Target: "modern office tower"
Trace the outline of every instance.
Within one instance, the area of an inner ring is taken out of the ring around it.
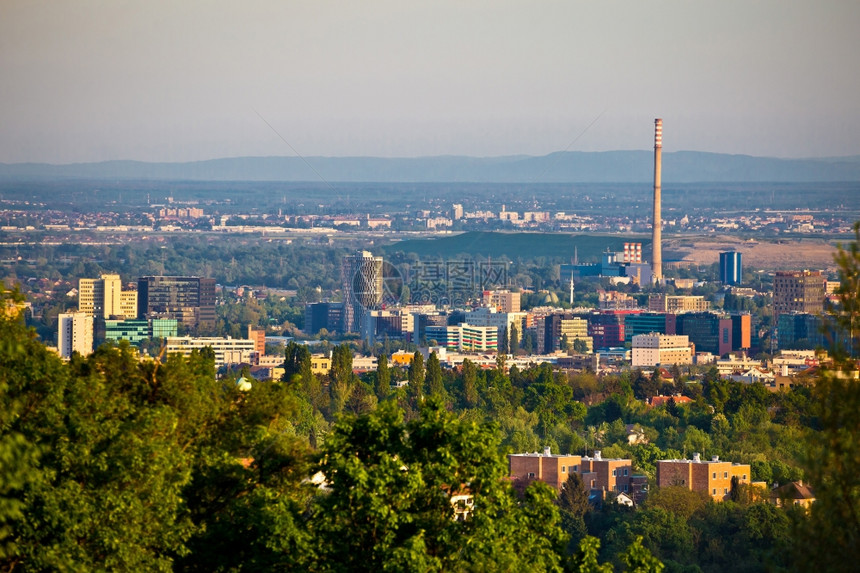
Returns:
[[[561,314],[551,314],[538,319],[537,332],[537,340],[538,352],[551,353],[560,350],[568,350],[563,347],[565,337],[571,349],[576,341],[585,342],[587,352],[592,352],[594,347],[593,339],[588,334],[588,320],[577,316]]]
[[[340,332],[343,326],[343,314],[344,302],[320,302],[306,304],[305,309],[305,316],[304,333],[311,335],[315,335],[325,328],[328,332]]]
[[[819,314],[801,313],[792,312],[780,314],[778,321],[778,346],[780,350],[813,350],[819,348],[829,349],[838,348],[844,350],[850,350],[856,347],[856,334],[853,341],[850,333],[838,327],[834,322]]]
[[[136,291],[123,290],[120,275],[116,274],[104,274],[98,279],[80,279],[78,291],[78,312],[83,312],[96,319],[128,319],[137,317],[138,295]]]
[[[94,332],[94,318],[85,312],[76,312],[74,313],[61,313],[58,317],[58,349],[61,357],[69,359],[74,351],[85,356],[93,352]]]
[[[659,293],[649,295],[649,310],[657,312],[667,312],[677,314],[689,312],[700,312],[710,310],[710,301],[705,300],[703,296],[684,295],[672,296]]]
[[[452,219],[457,220],[463,218],[464,214],[464,210],[462,204],[452,204]]]
[[[679,335],[652,334],[642,334],[634,336],[632,340],[632,368],[652,367],[660,365],[693,364],[693,348],[687,336]]]
[[[143,318],[169,318],[176,319],[186,328],[201,331],[208,331],[215,328],[215,280],[210,278],[179,276],[148,276],[138,279],[138,315]]]
[[[741,284],[742,280],[742,253],[731,251],[729,252],[722,252],[719,254],[720,280],[724,285],[734,285]]]
[[[706,312],[700,313],[690,313],[677,315],[675,319],[675,330],[677,335],[686,335],[695,346],[696,352],[708,352],[717,356],[721,356],[731,352],[733,348],[732,339],[733,324],[731,319],[727,316]]]
[[[420,346],[426,346],[428,341],[426,329],[432,326],[443,327],[449,325],[449,315],[445,312],[420,312],[418,313],[413,313],[414,320],[413,323],[413,335],[411,340]]]
[[[461,329],[459,325],[436,324],[429,324],[424,327],[424,335],[426,344],[430,345],[432,340],[433,346],[440,346],[452,352],[458,351],[460,342]]]
[[[640,334],[658,333],[663,334],[675,334],[675,315],[664,313],[649,313],[626,314],[624,318],[625,329],[624,333],[625,337],[625,343],[632,343],[633,336]]]
[[[721,461],[716,455],[709,461],[702,461],[698,453],[693,453],[693,460],[657,460],[656,465],[657,487],[679,486],[695,491],[705,493],[716,501],[724,501],[729,499],[731,491],[731,481],[734,476],[740,484],[749,484],[751,479],[750,465]]]
[[[588,335],[592,338],[595,349],[625,346],[625,315],[630,314],[628,311],[604,311],[604,312],[592,314],[587,317],[588,323]]]
[[[820,271],[777,271],[774,278],[773,310],[774,314],[774,321],[777,322],[780,314],[792,312],[814,313],[823,311],[826,280]]]
[[[661,181],[662,159],[662,119],[657,118],[655,122],[654,153],[654,175],[653,198],[652,243],[652,273],[653,281],[657,283],[661,283],[663,278],[662,273],[662,230],[661,207]]]
[[[415,317],[412,313],[404,309],[394,309],[390,310],[366,310],[362,324],[361,339],[371,344],[382,341],[386,338],[393,340],[400,340],[409,342],[413,334]]]
[[[248,334],[247,338],[255,342],[254,351],[259,355],[265,355],[266,335],[266,330],[263,328],[259,328],[248,325]]]
[[[383,285],[383,257],[373,256],[369,251],[361,251],[356,254],[344,257],[342,269],[343,291],[344,295],[343,332],[361,332],[361,325],[366,310],[378,310],[382,307]]]
[[[782,350],[813,349],[822,342],[822,322],[820,316],[807,313],[790,312],[780,314],[778,321],[778,347]]]
[[[477,326],[464,323],[460,325],[460,351],[465,352],[475,352],[498,351],[498,332],[495,327],[485,326]]]
[[[732,323],[732,351],[749,351],[752,345],[752,319],[750,314],[734,314],[730,316]]]
[[[482,304],[487,307],[494,307],[500,312],[508,313],[513,312],[520,312],[521,308],[521,293],[517,292],[512,292],[508,290],[487,290],[483,291]]]
[[[493,326],[497,328],[500,341],[505,336],[510,336],[511,328],[516,328],[520,337],[524,331],[523,324],[527,317],[527,313],[523,312],[497,311],[495,307],[480,307],[465,313],[465,322],[478,326]]]
[[[498,351],[498,332],[495,327],[487,326],[477,326],[464,323],[458,325],[438,326],[427,326],[425,330],[426,341],[435,341],[437,346],[442,346],[450,351],[471,352],[477,352]]]
[[[108,341],[117,342],[125,339],[132,345],[136,346],[146,339],[174,337],[178,335],[178,321],[174,319],[128,319],[126,320],[106,320],[104,338]]]

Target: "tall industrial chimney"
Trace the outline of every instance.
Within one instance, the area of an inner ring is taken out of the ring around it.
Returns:
[[[663,278],[662,271],[662,256],[661,233],[662,228],[661,209],[661,184],[662,150],[662,119],[656,118],[655,123],[654,160],[654,186],[653,209],[652,236],[652,280],[656,283],[661,283]]]

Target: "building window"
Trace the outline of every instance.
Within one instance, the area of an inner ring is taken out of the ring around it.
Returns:
[[[528,474],[528,478],[535,478],[535,473],[533,472],[529,472]]]
[[[623,475],[626,476],[628,476],[628,469],[624,469],[623,471]]]
[[[591,487],[594,488],[595,486],[595,481],[597,480],[592,479],[591,482]]]
[[[685,485],[685,479],[681,479],[680,481],[681,485]]]
[[[612,475],[614,478],[617,474],[617,470],[613,469],[612,471]]]
[[[576,472],[578,472],[578,465],[574,465],[573,467],[573,471]]]
[[[747,480],[747,474],[743,474],[743,480]]]
[[[715,472],[713,472],[713,479],[717,479],[717,473]]]
[[[724,488],[724,494],[727,494],[728,493],[728,489],[726,488]]]
[[[561,471],[562,473],[566,473],[567,471],[567,466],[562,466]]]
[[[717,493],[717,491],[715,487],[713,490],[713,495],[716,495]]]
[[[728,478],[728,473],[726,472],[724,472],[724,479],[727,478]]]

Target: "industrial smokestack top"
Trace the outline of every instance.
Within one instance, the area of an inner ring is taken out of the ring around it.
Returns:
[[[652,239],[652,281],[658,284],[662,283],[662,240],[661,231],[662,227],[661,208],[661,181],[662,135],[662,119],[658,118],[655,121],[654,152],[654,179],[653,202]]]

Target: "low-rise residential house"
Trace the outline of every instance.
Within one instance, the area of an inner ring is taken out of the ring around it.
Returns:
[[[809,508],[815,500],[815,496],[814,491],[801,480],[788,483],[780,487],[774,488],[771,492],[771,502],[778,506],[782,507],[792,505]]]
[[[677,405],[681,405],[693,402],[692,398],[678,394],[671,396],[666,396],[660,395],[651,397],[648,403],[653,407],[667,405],[671,400]]]
[[[446,493],[453,508],[455,521],[464,521],[468,520],[474,509],[474,498],[468,486],[462,485],[458,488],[453,488],[444,484],[441,489]]]
[[[407,367],[410,365],[414,356],[414,353],[403,351],[399,351],[392,354],[390,362],[392,366]]]
[[[737,372],[723,378],[738,382],[750,384],[755,383],[761,383],[766,385],[770,385],[774,384],[775,377],[773,373],[762,368],[758,367],[754,367],[742,372]]]
[[[316,375],[328,374],[331,369],[332,360],[329,354],[313,354],[311,357],[311,372]]]
[[[626,424],[627,440],[629,445],[646,444],[650,441],[645,434],[641,426],[637,424]]]
[[[281,380],[286,370],[281,366],[250,366],[249,371],[251,377],[258,381],[275,380]]]

